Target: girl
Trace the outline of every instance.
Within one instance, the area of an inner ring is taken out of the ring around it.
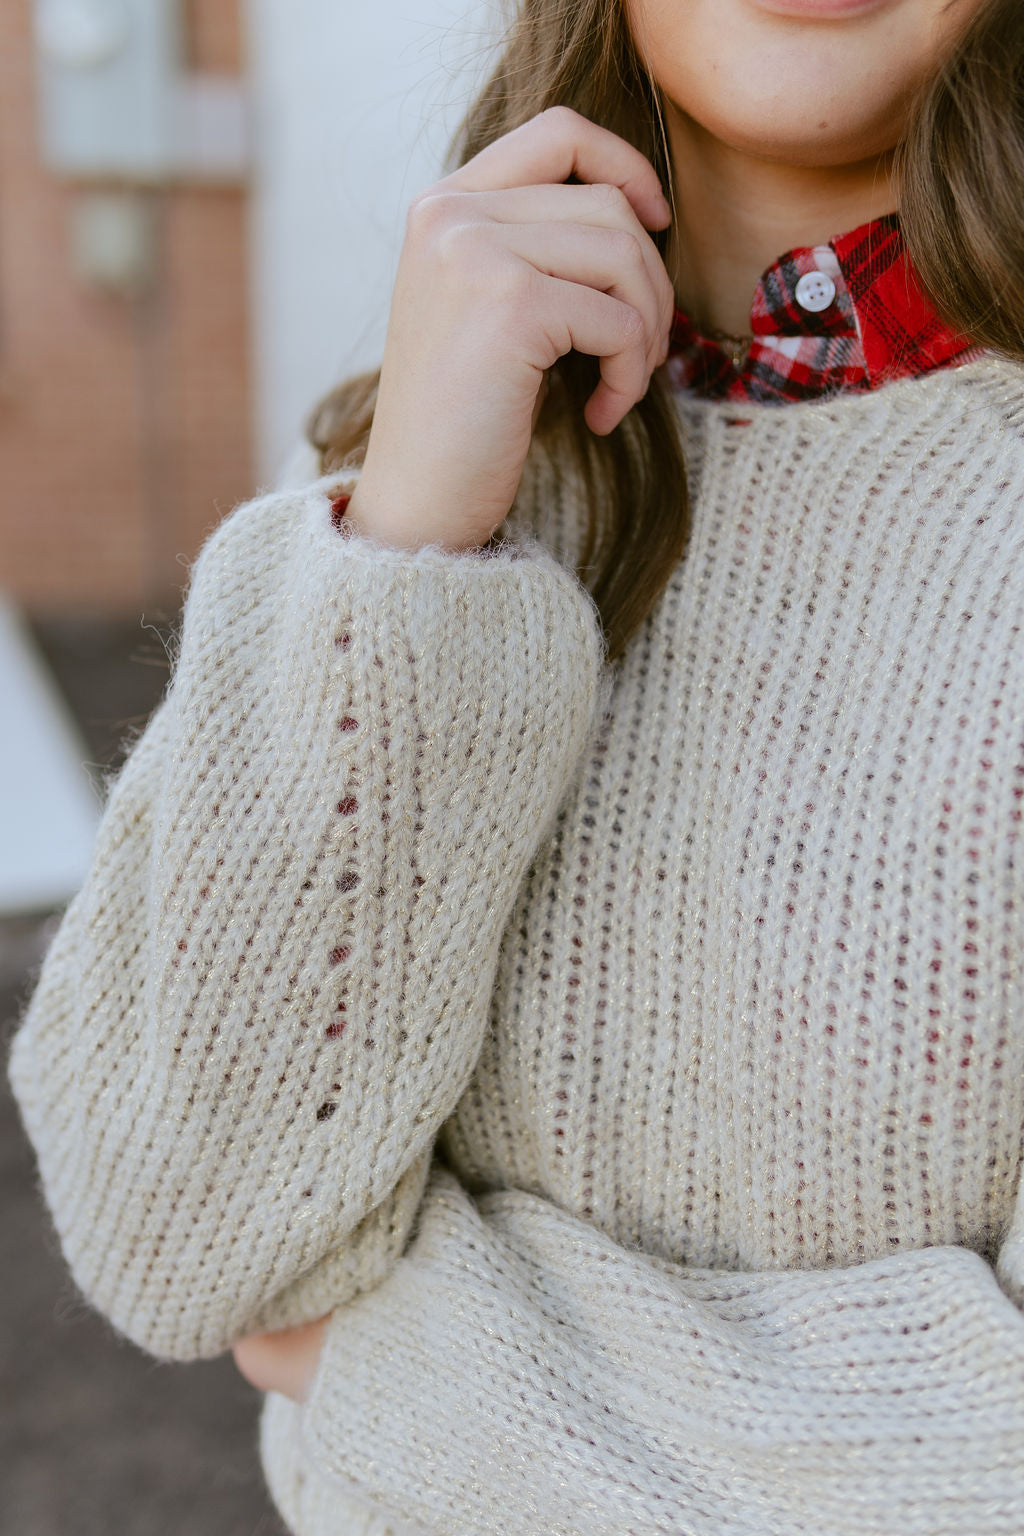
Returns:
[[[315,419],[323,478],[239,508],[197,563],[173,686],[113,790],[90,879],[63,922],[14,1050],[12,1073],[68,1260],[84,1292],[126,1334],[157,1355],[187,1359],[228,1349],[268,1389],[263,1455],[276,1501],[299,1535],[573,1536],[980,1535],[1024,1530],[1024,897],[1016,843],[1024,804],[1024,109],[1024,8],[1009,0],[526,0],[495,74],[466,123],[461,167],[413,206],[379,383],[342,389]]]

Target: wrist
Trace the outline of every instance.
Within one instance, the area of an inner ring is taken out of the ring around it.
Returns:
[[[343,526],[355,534],[392,548],[414,551],[428,546],[436,546],[453,553],[479,547],[479,542],[464,527],[456,528],[449,522],[440,520],[435,512],[409,512],[407,500],[394,495],[381,497],[371,488],[364,487],[362,480],[348,497],[339,497],[331,508],[339,527]],[[402,500],[403,510],[398,516],[394,510]],[[342,510],[338,512],[339,503],[344,503]]]

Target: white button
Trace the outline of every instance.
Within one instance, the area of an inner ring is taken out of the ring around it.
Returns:
[[[836,285],[827,274],[817,271],[803,274],[796,285],[795,298],[800,307],[811,313],[818,313],[827,309],[834,301],[836,294]]]

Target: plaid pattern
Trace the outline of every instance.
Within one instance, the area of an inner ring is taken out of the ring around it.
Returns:
[[[804,401],[844,391],[863,392],[899,378],[917,375],[977,355],[977,347],[941,320],[923,293],[905,251],[897,214],[867,223],[851,233],[820,247],[794,249],[767,270],[756,289],[752,309],[753,344],[738,366],[717,342],[702,335],[684,313],[677,310],[667,366],[671,386],[713,399],[778,403]],[[820,272],[835,284],[835,298],[817,314],[801,306],[796,295],[801,277]]]

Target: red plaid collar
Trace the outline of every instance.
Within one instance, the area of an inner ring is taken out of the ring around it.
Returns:
[[[753,345],[737,366],[720,344],[702,335],[684,313],[676,311],[668,369],[671,385],[711,399],[782,403],[803,401],[843,391],[864,392],[892,381],[963,361],[979,349],[941,320],[921,289],[906,252],[897,214],[875,220],[823,246],[791,250],[768,269],[757,286],[752,307]]]

